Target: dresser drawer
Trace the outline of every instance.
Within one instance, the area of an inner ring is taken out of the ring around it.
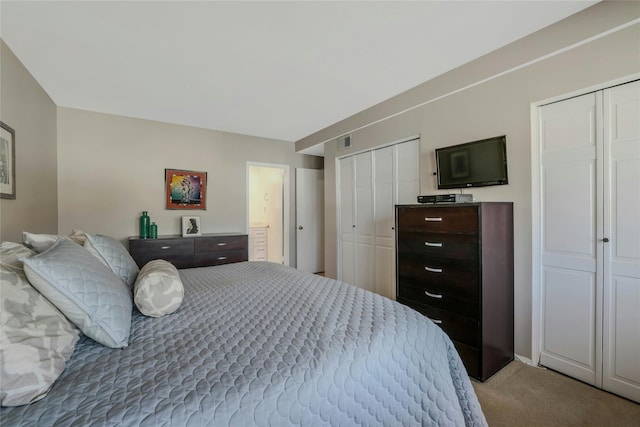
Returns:
[[[184,263],[184,259],[191,257],[194,249],[194,243],[193,239],[136,239],[129,241],[129,250],[132,256],[140,268],[150,261],[156,259],[164,259],[173,263],[180,269],[180,265]]]
[[[465,264],[457,263],[437,263],[407,255],[406,257],[399,257],[397,267],[399,283],[404,283],[405,280],[415,283],[421,283],[425,285],[437,284],[440,286],[446,286],[454,290],[465,291],[471,293],[478,293],[479,287],[479,271],[477,262],[470,262]]]
[[[477,379],[483,382],[485,378],[481,378],[480,365],[480,352],[479,348],[473,347],[462,343],[458,341],[452,340],[453,343],[466,369],[469,376]]]
[[[462,316],[426,305],[420,304],[413,301],[398,297],[398,301],[411,307],[426,316],[442,329],[451,339],[473,347],[479,347],[480,324],[477,320]]]
[[[430,284],[414,282],[406,280],[399,284],[398,289],[398,296],[410,300],[454,313],[459,314],[479,320],[480,310],[480,305],[479,294],[460,291],[448,286],[444,286],[440,283],[432,283]]]
[[[247,261],[247,255],[245,250],[235,250],[233,251],[220,251],[205,253],[196,253],[193,257],[196,266],[205,265],[211,266],[238,262]]]
[[[468,262],[472,261],[477,264],[479,259],[478,246],[478,235],[453,234],[435,233],[414,233],[400,232],[398,236],[397,250],[400,256],[409,255],[416,257],[420,256],[430,260],[447,261],[450,265],[452,261]]]
[[[447,233],[478,234],[478,214],[477,207],[473,206],[439,207],[427,207],[421,206],[416,208],[406,207],[399,207],[397,211],[397,230],[430,233]]]
[[[215,236],[199,237],[194,239],[194,250],[196,254],[204,252],[231,251],[245,249],[247,246],[247,238],[246,234],[241,236]]]

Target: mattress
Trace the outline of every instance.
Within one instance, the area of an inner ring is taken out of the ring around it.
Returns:
[[[185,289],[185,299],[180,309],[171,315],[152,319],[134,311],[128,348],[108,349],[83,335],[64,371],[45,398],[31,405],[1,408],[0,419],[3,426],[24,425],[53,426],[191,426],[374,425],[394,426],[398,425],[483,426],[486,422],[464,367],[449,338],[427,318],[405,306],[370,292],[327,278],[301,272],[285,266],[263,262],[245,262],[212,267],[179,270]]]

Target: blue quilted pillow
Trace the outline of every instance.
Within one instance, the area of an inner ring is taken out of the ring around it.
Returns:
[[[131,291],[111,270],[78,244],[59,238],[51,248],[40,254],[29,258],[23,258],[25,272],[31,284],[53,304],[86,335],[98,342],[112,348],[122,348],[128,345],[133,304]]]
[[[112,270],[123,282],[129,286],[133,285],[139,272],[139,268],[125,247],[117,240],[108,236],[87,234],[84,247]]]

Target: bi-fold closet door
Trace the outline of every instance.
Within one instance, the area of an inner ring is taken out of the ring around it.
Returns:
[[[539,107],[540,199],[540,329],[541,333],[540,364],[630,399],[640,402],[640,80]]]
[[[396,298],[395,273],[395,204],[416,203],[419,192],[419,163],[420,151],[419,138],[409,141],[341,158],[338,163],[338,227],[339,233],[338,278],[347,283],[375,292],[392,299]]]

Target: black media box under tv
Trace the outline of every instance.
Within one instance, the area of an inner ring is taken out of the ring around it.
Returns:
[[[418,203],[458,203],[473,202],[473,194],[438,194],[436,195],[426,195],[418,196],[417,199]]]

